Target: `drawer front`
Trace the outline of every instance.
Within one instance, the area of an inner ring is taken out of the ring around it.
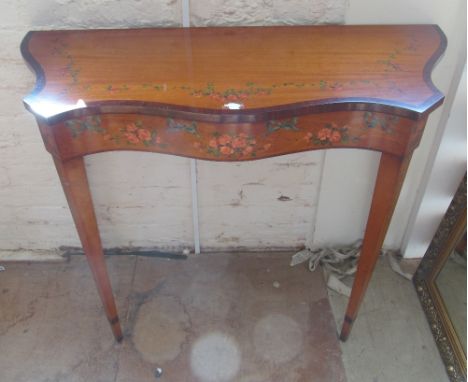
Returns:
[[[382,113],[358,111],[342,111],[330,113],[322,113],[257,123],[218,124],[148,115],[132,114],[107,114],[84,116],[67,120],[52,126],[42,125],[43,135],[49,151],[63,159],[71,158],[99,152],[117,150],[133,150],[164,153],[201,159],[220,161],[239,161],[252,160],[310,150],[337,148],[358,148],[374,150],[402,156],[417,146],[424,125],[423,120],[419,122]]]

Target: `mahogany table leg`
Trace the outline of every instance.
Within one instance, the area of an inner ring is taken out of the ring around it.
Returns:
[[[382,153],[371,206],[369,214],[364,238],[356,275],[341,332],[340,337],[341,341],[346,341],[350,333],[354,320],[355,320],[376,263],[392,216],[400,191],[401,187],[409,162],[411,155],[405,158],[401,158],[388,154]]]
[[[100,237],[90,192],[83,158],[82,157],[62,162],[54,157],[55,164],[74,220],[86,257],[91,270],[111,328],[116,340],[120,342],[123,338],[120,324],[102,249]]]

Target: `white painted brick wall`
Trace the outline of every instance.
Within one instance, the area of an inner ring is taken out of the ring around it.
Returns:
[[[65,245],[80,245],[50,155],[44,150],[34,118],[23,108],[21,100],[34,86],[34,77],[24,64],[19,51],[20,43],[27,30],[40,29],[96,28],[181,25],[182,16],[181,0],[81,0],[43,0],[39,1],[1,0],[0,39],[2,47],[0,58],[0,252],[9,249],[50,249]],[[326,153],[309,153],[244,164],[223,164],[199,162],[201,243],[204,248],[257,247],[294,247],[306,242],[323,245],[350,242],[362,234],[375,172],[371,154],[336,151]],[[91,186],[105,246],[151,246],[170,248],[192,245],[189,160],[167,156],[118,152],[93,156],[86,159]],[[368,0],[191,0],[191,25],[242,25],[337,23],[344,22],[366,24],[391,23],[435,23],[440,25],[447,35],[449,44],[446,54],[434,73],[435,84],[444,92],[450,89],[453,73],[465,44],[460,44],[460,31],[466,27],[466,19],[459,22],[457,16],[466,6],[463,0],[448,2],[428,2],[424,0],[397,0],[385,3]],[[407,229],[407,224],[435,136],[442,112],[439,110],[430,117],[420,148],[415,153],[386,241],[389,246],[398,248]],[[278,195],[289,196],[292,201],[278,201]],[[341,175],[345,161],[348,176]],[[324,165],[324,177],[320,180],[320,169]]]
[[[24,64],[19,49],[21,39],[28,30],[41,29],[98,28],[148,26],[179,26],[182,20],[181,0],[142,0],[138,1],[84,0],[46,0],[40,1],[2,0],[0,17],[0,40],[3,44],[0,65],[0,250],[29,249],[49,249],[61,246],[75,246],[79,243],[52,160],[44,148],[34,119],[23,107],[21,99],[34,87],[34,77]],[[295,155],[244,164],[226,164],[199,162],[200,227],[202,248],[261,247],[295,247],[304,244],[313,231],[322,155],[316,152]],[[193,245],[191,212],[189,160],[154,154],[117,152],[92,156],[86,159],[86,163],[104,245],[108,247],[123,246],[143,246],[174,248]],[[344,21],[346,0],[300,0],[286,1],[205,0],[191,2],[191,25],[239,25],[337,23]],[[291,201],[278,201],[279,196],[288,196]]]
[[[183,246],[191,246],[193,234],[191,208],[190,168],[188,159],[152,153],[118,152],[112,152],[90,156],[87,160],[87,168],[97,215],[101,230],[104,247],[129,246],[160,247],[173,249]]]
[[[329,23],[343,23],[345,15],[347,0],[258,0],[254,1],[250,0],[205,0],[203,1],[191,1],[191,23],[196,26],[215,25],[245,25],[306,24]]]
[[[202,246],[210,248],[233,248],[237,247],[256,248],[279,248],[303,246],[312,233],[316,207],[316,198],[319,185],[322,160],[322,152],[310,152],[245,163],[233,163],[199,162],[199,179],[202,186],[199,199],[201,228],[200,232]]]
[[[162,26],[180,26],[181,6],[179,0],[157,1],[146,0],[138,1],[38,1],[2,1],[0,17],[0,40],[2,44],[0,79],[0,250],[24,248],[29,249],[48,249],[63,246],[77,246],[79,243],[63,193],[50,156],[44,149],[38,129],[31,114],[27,113],[22,104],[22,99],[34,86],[35,78],[26,66],[19,52],[20,42],[27,31],[37,29],[100,28],[157,25]],[[190,205],[186,195],[189,190],[188,185],[176,194],[181,199],[170,219],[166,211],[176,203],[163,203],[156,212],[154,199],[161,198],[164,202],[165,194],[147,179],[159,179],[161,185],[167,182],[168,175],[174,173],[187,177],[187,165],[181,167],[181,161],[174,158],[170,161],[158,157],[132,156],[127,153],[112,153],[86,160],[105,245],[110,246],[141,245],[154,246],[158,244],[156,238],[161,237],[161,245],[166,247],[191,242]],[[135,195],[135,201],[124,200],[127,195]],[[147,207],[142,211],[135,207],[143,204]],[[107,182],[108,188],[106,192],[102,181]],[[116,164],[121,171],[114,169]],[[161,228],[156,229],[157,222]]]

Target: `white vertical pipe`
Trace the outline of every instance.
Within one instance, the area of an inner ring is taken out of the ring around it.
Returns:
[[[200,254],[200,240],[199,225],[198,202],[198,198],[197,175],[197,162],[194,158],[190,160],[191,178],[192,204],[193,233],[194,237],[194,244],[195,254]]]
[[[192,206],[193,233],[194,241],[194,246],[195,254],[200,254],[200,243],[199,222],[198,199],[197,169],[197,161],[191,158],[190,163],[191,184]],[[190,4],[189,0],[182,0],[182,26],[187,29],[190,25]]]
[[[318,218],[318,214],[320,199],[321,192],[323,187],[323,183],[322,183],[324,172],[326,158],[327,150],[321,150],[320,158],[321,162],[320,167],[319,181],[317,187],[314,203],[315,209],[314,214],[311,218],[311,223],[307,232],[306,233],[306,237],[305,246],[309,249],[313,249],[315,245],[315,235],[317,222]]]
[[[182,0],[182,26],[186,28],[190,26],[190,0]]]

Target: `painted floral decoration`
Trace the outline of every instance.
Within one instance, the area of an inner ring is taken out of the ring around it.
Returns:
[[[320,129],[314,128],[310,131],[304,133],[298,126],[298,117],[281,121],[271,120],[265,123],[265,133],[256,137],[246,132],[237,132],[200,134],[197,122],[193,121],[182,121],[171,118],[166,118],[166,125],[158,127],[144,125],[141,120],[130,122],[116,130],[111,131],[101,125],[101,120],[99,116],[89,116],[82,119],[73,119],[65,122],[65,126],[70,130],[73,138],[77,137],[87,131],[96,133],[101,135],[105,141],[113,141],[117,144],[125,143],[129,145],[140,145],[167,148],[168,144],[161,139],[160,131],[164,131],[163,137],[171,133],[185,133],[192,136],[190,142],[195,149],[207,155],[214,157],[237,159],[249,157],[253,158],[260,154],[264,155],[272,146],[269,136],[281,130],[286,130],[296,132],[310,145],[320,147],[359,141],[361,136],[350,133],[351,129],[348,125],[340,126],[333,122],[325,123]],[[394,127],[399,118],[367,112],[363,115],[362,127],[365,131],[380,128],[384,133],[391,134],[395,132]]]
[[[85,131],[93,131],[99,133],[103,133],[105,130],[101,126],[101,120],[99,116],[91,116],[82,120],[76,119],[69,120],[65,122],[65,126],[69,129],[74,139],[75,138]]]
[[[138,120],[134,122],[129,123],[125,126],[119,129],[116,133],[112,133],[108,130],[102,127],[102,123],[99,116],[91,116],[81,119],[74,119],[66,121],[65,125],[71,132],[73,138],[76,138],[83,133],[87,131],[94,132],[102,135],[103,139],[106,141],[113,141],[118,144],[123,141],[129,145],[135,145],[142,144],[146,146],[157,145],[162,148],[167,146],[158,135],[156,128],[144,126],[142,122]]]
[[[316,145],[329,145],[339,143],[345,143],[349,141],[348,128],[347,126],[339,127],[334,123],[328,123],[316,133],[308,132],[304,137],[305,140]]]
[[[119,138],[118,136],[113,138],[110,134],[106,134],[104,137],[105,140],[118,139],[121,137],[125,140],[127,144],[142,144],[146,146],[155,145],[162,145],[161,138],[157,134],[156,129],[149,129],[144,127],[141,121],[135,121],[137,122],[127,124],[125,127],[120,129],[121,134]]]
[[[197,124],[194,120],[188,123],[184,123],[179,121],[177,121],[171,118],[168,118],[166,122],[167,127],[169,131],[184,131],[196,136],[200,136],[198,130]]]
[[[249,157],[253,158],[257,156],[258,153],[267,151],[272,147],[271,143],[266,143],[259,145],[256,139],[252,136],[243,132],[237,134],[233,133],[228,133],[222,134],[215,132],[206,140],[199,139],[193,143],[193,147],[200,151],[215,157],[221,157],[235,159]]]
[[[124,93],[136,87],[158,92],[181,90],[194,97],[209,97],[214,99],[223,103],[230,102],[241,102],[256,96],[271,95],[276,89],[285,88],[313,88],[325,91],[340,91],[370,85],[378,87],[381,86],[377,82],[367,79],[342,81],[331,81],[323,78],[312,82],[289,82],[275,83],[264,86],[260,86],[252,81],[248,81],[236,88],[222,88],[212,82],[208,82],[204,87],[196,88],[186,84],[178,86],[169,86],[165,83],[121,84],[110,83],[102,85],[102,89],[109,93]],[[80,87],[84,91],[91,91],[92,85],[88,83],[84,83],[81,78],[81,70],[78,66],[73,56],[69,51],[69,47],[67,43],[57,38],[54,42],[51,52],[52,55],[62,57],[64,61],[62,72],[64,76],[68,75],[72,86]],[[402,71],[401,58],[402,53],[414,52],[418,50],[419,42],[414,36],[411,36],[409,45],[402,49],[396,49],[387,53],[380,59],[376,60],[376,64],[382,67],[384,72],[389,72]],[[382,85],[395,91],[402,91],[395,85],[390,82]],[[97,91],[95,86],[92,91]]]
[[[230,88],[223,90],[216,90],[214,83],[208,83],[205,88],[201,89],[194,89],[188,86],[182,86],[181,89],[184,90],[189,91],[191,96],[200,97],[210,97],[218,101],[225,102],[239,102],[244,100],[254,95],[266,95],[271,94],[272,90],[271,88],[259,87],[253,82],[247,82],[245,87],[241,88]]]
[[[288,120],[279,121],[273,120],[269,120],[266,124],[267,134],[270,134],[276,132],[274,131],[283,130],[298,131],[297,124],[298,120],[297,116],[293,118]]]
[[[393,134],[394,132],[393,125],[397,123],[399,119],[397,116],[390,115],[388,116],[378,116],[373,113],[369,112],[364,112],[364,122],[365,128],[369,129],[373,129],[379,126],[381,130],[389,134]]]
[[[208,147],[207,152],[217,157],[221,155],[224,156],[255,156],[256,140],[251,136],[245,133],[233,134],[221,134],[215,133],[212,137],[208,142]]]

